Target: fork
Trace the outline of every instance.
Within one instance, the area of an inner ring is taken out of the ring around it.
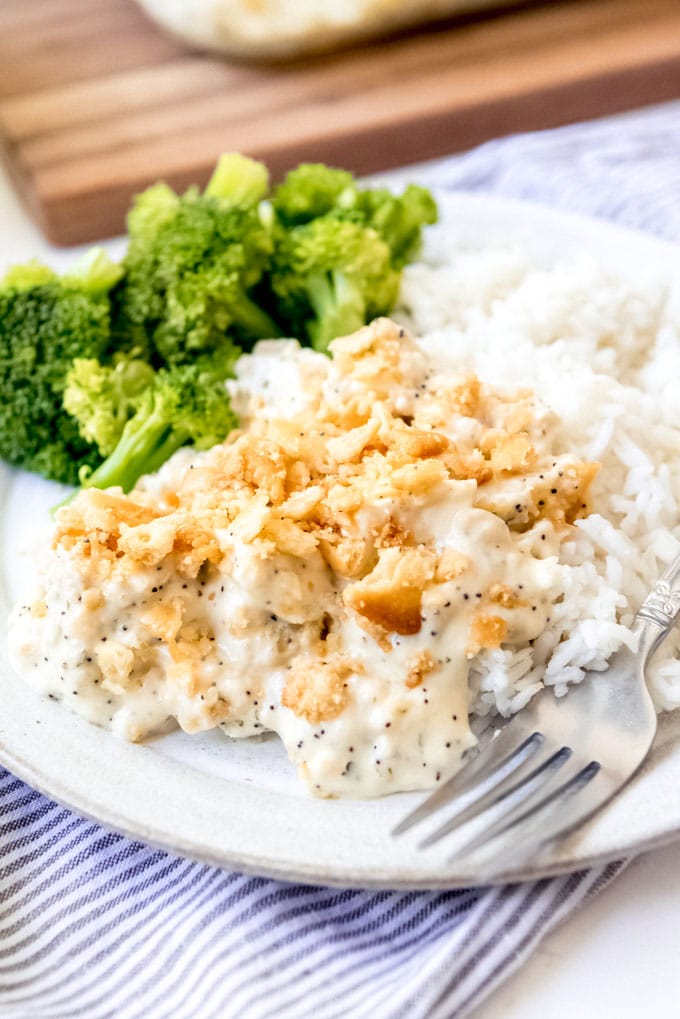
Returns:
[[[641,606],[630,629],[636,639],[636,651],[624,645],[612,656],[605,671],[591,671],[562,698],[547,688],[493,735],[485,747],[459,772],[399,823],[392,834],[396,836],[431,819],[446,818],[418,844],[421,849],[447,838],[456,842],[449,861],[464,861],[481,878],[518,863],[567,834],[601,808],[630,780],[647,756],[656,731],[656,714],[645,681],[645,667],[673,626],[680,612],[680,554],[662,575]]]

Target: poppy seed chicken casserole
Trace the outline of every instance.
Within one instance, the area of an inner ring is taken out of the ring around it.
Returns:
[[[190,734],[220,725],[231,738],[276,731],[307,788],[320,796],[372,796],[435,785],[459,768],[462,754],[475,740],[470,728],[470,671],[496,649],[528,647],[544,630],[562,593],[560,547],[576,519],[588,513],[588,490],[599,466],[553,448],[553,417],[527,389],[501,390],[473,375],[444,369],[395,323],[381,318],[357,333],[332,342],[332,360],[291,342],[265,341],[240,360],[231,396],[242,425],[225,442],[200,455],[184,449],[132,491],[87,489],[58,513],[51,554],[34,600],[15,609],[10,642],[19,669],[34,686],[122,737],[137,741],[175,721]]]
[[[476,10],[507,5],[513,0],[325,0],[324,4],[315,0],[138,0],[145,12],[163,26],[191,43],[239,57],[257,60],[299,57],[309,53],[324,51],[417,25]]]

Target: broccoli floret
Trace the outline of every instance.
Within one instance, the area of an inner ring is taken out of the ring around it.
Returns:
[[[278,216],[284,225],[298,225],[319,217],[333,210],[354,207],[357,195],[357,188],[352,174],[346,171],[332,168],[322,164],[302,164],[295,169],[289,172],[283,182],[274,191],[272,202]]]
[[[436,223],[438,215],[437,206],[429,190],[417,185],[410,185],[398,196],[385,189],[373,189],[359,192],[352,214],[361,222],[375,229],[389,247],[393,266],[400,269],[415,257],[420,247],[423,225]]]
[[[237,423],[224,380],[230,371],[231,363],[200,358],[191,365],[182,365],[156,371],[152,384],[144,390],[135,414],[126,423],[116,447],[102,464],[93,472],[83,469],[80,478],[83,487],[122,487],[126,492],[131,490],[142,475],[156,471],[181,446],[189,444],[202,451],[222,441]]]
[[[326,351],[331,339],[357,330],[373,317],[387,313],[393,306],[398,295],[399,273],[391,266],[389,248],[374,230],[329,214],[281,233],[275,250],[271,284],[287,323],[292,327],[291,334],[309,339],[317,350]]]
[[[7,290],[13,289],[22,290],[57,281],[59,277],[52,269],[35,260],[24,264],[11,266],[7,271],[0,282],[0,289]]]
[[[180,198],[173,189],[162,181],[151,186],[135,197],[134,202],[127,215],[128,234],[140,237],[146,236],[160,229],[165,225],[173,220],[180,203]]]
[[[63,393],[69,371],[76,357],[101,357],[110,340],[110,304],[107,291],[121,276],[122,270],[100,250],[96,250],[61,279],[46,267],[33,263],[11,269],[0,283],[0,456],[13,464],[65,483],[76,484],[80,464],[96,466],[101,460],[96,447],[80,435],[77,422],[63,408]]]
[[[220,199],[225,203],[238,207],[246,208],[255,206],[267,197],[269,189],[269,173],[264,164],[235,153],[228,153],[221,156],[204,192],[206,197]]]
[[[95,298],[102,298],[107,296],[123,276],[124,271],[121,265],[112,261],[105,250],[99,247],[94,247],[84,254],[61,279],[64,286],[69,287]]]
[[[137,198],[128,218],[129,246],[122,266],[114,264],[101,249],[95,249],[63,277],[35,261],[10,270],[0,285],[0,455],[11,462],[64,482],[131,487],[140,475],[158,468],[177,447],[189,442],[201,448],[223,439],[235,422],[222,381],[238,353],[257,339],[282,335],[280,326],[324,352],[334,337],[355,331],[375,316],[389,313],[397,299],[401,268],[417,251],[423,224],[436,221],[436,206],[428,190],[411,185],[399,197],[384,189],[361,189],[349,172],[307,163],[292,171],[268,200],[269,180],[265,165],[237,154],[223,155],[204,192],[192,187],[181,197],[164,183],[149,188]]]
[[[137,411],[141,395],[154,382],[154,369],[145,361],[136,357],[118,356],[112,365],[104,365],[94,358],[76,358],[68,374],[63,400],[65,410],[77,420],[81,436],[88,442],[96,445],[102,457],[108,456],[116,447],[127,421]]]
[[[281,335],[278,326],[251,296],[271,258],[273,223],[271,206],[258,200],[267,184],[257,164],[242,157],[223,157],[204,195],[192,188],[180,197],[164,185],[156,185],[137,198],[128,220],[130,243],[124,262],[126,278],[118,293],[117,335],[129,335],[130,342],[143,348],[148,339],[155,366],[185,363],[219,345],[227,333],[246,343],[252,339]]]
[[[293,334],[310,340],[317,349],[325,350],[333,337],[356,330],[376,315],[388,313],[396,302],[400,271],[419,249],[423,224],[436,222],[437,207],[428,189],[412,185],[396,196],[386,189],[359,189],[351,174],[319,164],[305,164],[292,171],[274,192],[273,205],[278,217],[277,241],[272,271],[271,288],[277,300],[277,314]]]
[[[272,202],[281,222],[286,226],[298,225],[332,212],[338,216],[374,228],[390,248],[392,263],[396,268],[401,268],[418,252],[423,225],[437,222],[437,206],[429,190],[417,185],[409,185],[399,196],[384,188],[360,189],[350,173],[320,164],[303,164],[288,174],[283,183],[275,190]]]

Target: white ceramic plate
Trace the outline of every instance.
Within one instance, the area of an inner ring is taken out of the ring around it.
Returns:
[[[182,854],[226,867],[293,880],[342,885],[405,888],[450,887],[474,883],[476,876],[462,865],[447,865],[444,847],[417,853],[414,838],[390,839],[389,830],[423,794],[404,794],[377,801],[328,801],[306,795],[276,738],[232,743],[216,732],[190,737],[178,732],[137,745],[127,744],[94,727],[32,691],[12,673],[3,648],[0,652],[0,763],[49,796],[121,832]],[[585,250],[626,273],[667,272],[680,261],[680,249],[641,234],[527,204],[460,194],[441,196],[445,226],[463,243],[477,244],[511,238],[522,242],[544,263]],[[498,877],[531,877],[577,868],[597,860],[609,859],[666,841],[680,833],[680,712],[662,717],[653,752],[639,775],[609,807],[568,841],[532,862],[532,867]],[[0,611],[5,618],[10,603],[30,581],[29,549],[36,528],[47,521],[47,507],[55,502],[55,487],[34,478],[5,470],[1,477],[0,533]]]

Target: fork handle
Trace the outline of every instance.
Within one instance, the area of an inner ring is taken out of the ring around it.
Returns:
[[[638,648],[644,662],[654,653],[674,625],[680,614],[680,555],[678,555],[661,576],[647,596],[637,613],[632,628],[633,632],[637,634],[639,639]]]

